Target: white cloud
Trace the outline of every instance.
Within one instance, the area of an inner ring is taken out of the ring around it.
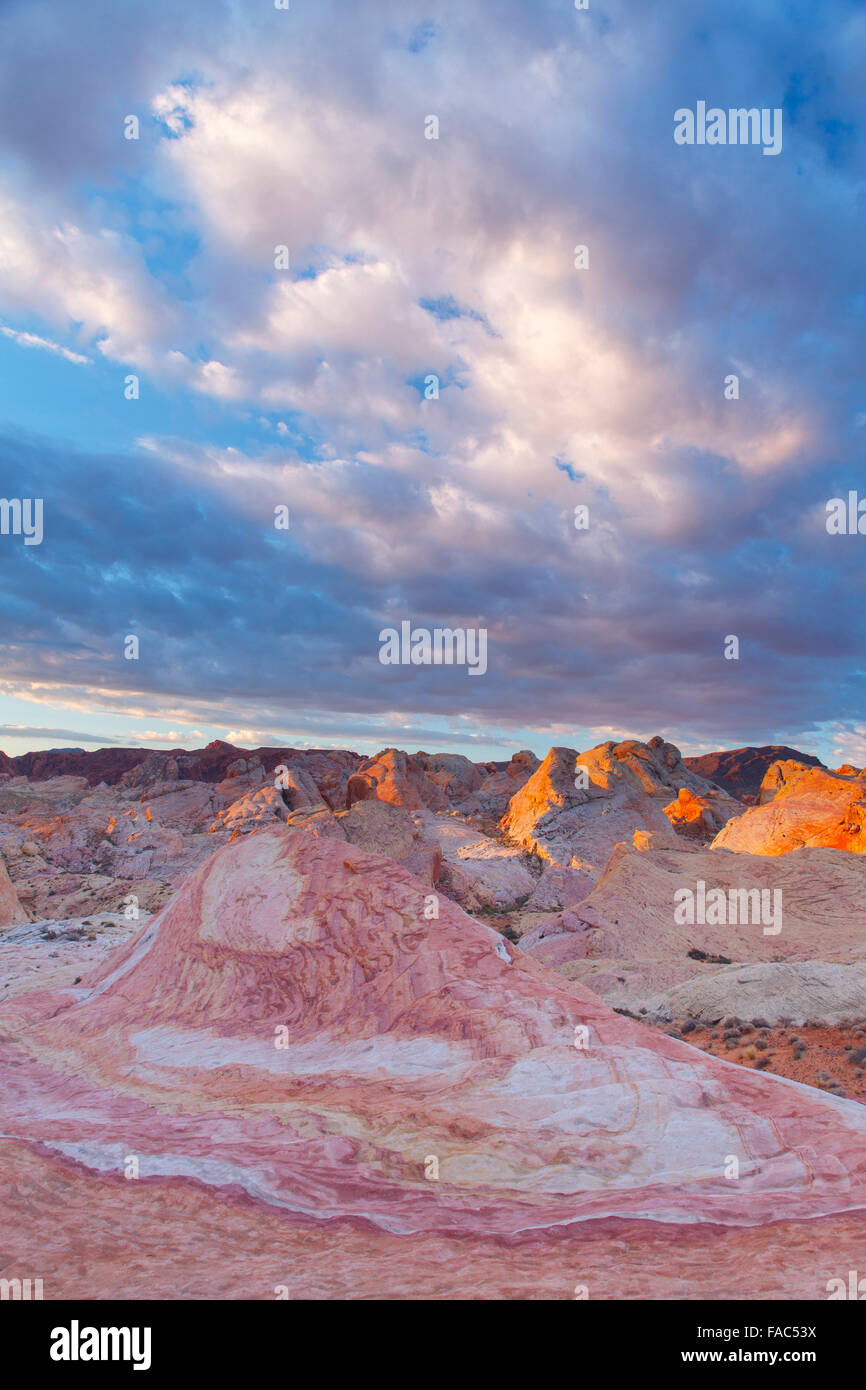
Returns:
[[[7,326],[0,326],[0,333],[24,347],[41,349],[63,357],[67,360],[78,365],[91,365],[91,359],[41,336],[28,332],[13,329]]]

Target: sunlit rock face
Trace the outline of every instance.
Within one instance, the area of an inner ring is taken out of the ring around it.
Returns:
[[[418,753],[410,754],[396,748],[389,748],[364,761],[349,778],[346,795],[348,804],[372,798],[402,806],[411,811],[449,812],[500,817],[517,789],[525,783],[538,765],[538,761],[528,749],[515,753],[508,764],[475,764],[463,755]]]
[[[729,822],[713,840],[713,847],[760,855],[780,855],[802,847],[840,848],[856,854],[866,853],[866,775],[853,770],[843,773],[787,761],[772,765],[768,770],[759,793],[759,804]]]
[[[719,786],[747,804],[753,803],[757,796],[763,779],[770,766],[775,762],[789,760],[812,766],[821,766],[820,760],[813,755],[801,752],[784,745],[769,745],[760,747],[748,747],[705,754],[682,759],[689,770]]]
[[[19,995],[0,1007],[0,1133],[4,1218],[14,1212],[26,1173],[28,1221],[14,1220],[14,1253],[66,1296],[149,1289],[151,1297],[271,1297],[281,1284],[295,1297],[391,1294],[414,1260],[424,1266],[401,1297],[423,1290],[458,1297],[537,1295],[568,1298],[589,1269],[596,1296],[622,1296],[649,1279],[659,1296],[718,1297],[717,1241],[742,1258],[737,1297],[765,1291],[763,1264],[775,1264],[779,1223],[787,1223],[786,1279],[798,1295],[816,1281],[816,1260],[847,1250],[866,1197],[866,1112],[860,1106],[725,1064],[616,1014],[596,996],[552,974],[394,862],[329,835],[278,825],[223,847],[193,874],[171,905],[78,984]],[[159,1240],[139,1238],[158,1211]]]
[[[733,813],[730,797],[719,790],[696,793],[685,787],[679,790],[676,800],[664,808],[666,815],[677,833],[707,844],[726,823]]]
[[[645,744],[632,739],[618,744],[611,740],[583,753],[567,748],[555,748],[512,799],[500,826],[509,837],[550,862],[599,874],[617,841],[632,840],[635,831],[669,831],[672,825],[664,810],[681,788],[702,799],[718,825],[742,808],[736,800],[684,767],[678,748],[657,736]]]
[[[402,806],[409,811],[427,808],[437,812],[447,809],[450,803],[462,801],[481,786],[482,777],[475,765],[461,755],[429,755],[422,753],[411,755],[399,749],[389,748],[363,763],[349,781],[347,796],[349,803],[372,798]]]

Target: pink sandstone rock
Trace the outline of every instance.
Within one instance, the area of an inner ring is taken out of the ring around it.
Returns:
[[[435,838],[441,847],[442,867],[439,883],[443,891],[469,913],[482,912],[486,910],[508,910],[528,898],[535,886],[535,880],[528,866],[530,860],[517,847],[478,833],[476,828],[459,817],[425,811],[416,813],[416,822],[431,838]]]
[[[866,1202],[866,1108],[729,1064],[617,1015],[595,996],[549,972],[443,899],[436,919],[425,917],[425,885],[388,860],[335,840],[277,826],[223,848],[194,873],[173,903],[79,985],[20,995],[0,1007],[0,1135],[0,1175],[8,1255],[65,1295],[209,1296],[273,1298],[278,1283],[297,1296],[381,1295],[409,1276],[401,1296],[501,1297],[508,1289],[567,1299],[588,1274],[593,1296],[766,1296],[769,1289],[824,1298],[825,1281],[851,1254]],[[724,1176],[732,1154],[741,1160],[736,1183]],[[138,1181],[123,1177],[131,1154],[138,1162]]]
[[[401,806],[408,810],[416,810],[428,806],[435,811],[446,807],[445,792],[434,782],[430,781],[404,751],[392,748],[384,750],[373,759],[367,760],[348,780],[347,801],[350,806],[358,800],[376,799]]]
[[[462,755],[450,754],[407,753],[398,749],[390,748],[363,762],[349,778],[346,793],[347,804],[368,799],[376,799],[401,806],[410,811],[426,809],[433,812],[456,811],[463,814],[501,815],[518,787],[527,780],[537,762],[532,753],[525,750],[519,753],[504,767],[495,764],[477,765]]]

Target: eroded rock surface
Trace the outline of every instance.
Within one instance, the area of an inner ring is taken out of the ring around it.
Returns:
[[[742,808],[733,799],[686,768],[676,747],[657,737],[644,744],[632,739],[618,744],[611,740],[583,753],[567,748],[554,748],[513,799],[501,823],[503,831],[516,842],[552,863],[598,875],[619,840],[632,840],[635,831],[669,831],[672,825],[664,809],[681,789],[703,798],[702,809],[711,807],[717,824]]]
[[[837,849],[802,849],[778,858],[721,852],[680,841],[648,849],[619,844],[590,894],[572,907],[559,934],[554,925],[520,940],[521,948],[556,970],[591,987],[612,1004],[633,1009],[644,1006],[662,992],[698,979],[722,966],[756,962],[821,960],[844,965],[866,961],[866,862]],[[697,909],[702,884],[705,903],[710,890],[721,890],[726,905],[721,913]],[[687,901],[676,895],[691,894],[695,920],[688,921]],[[735,912],[731,908],[731,890],[735,893]]]
[[[571,1288],[587,1268],[630,1269],[635,1242],[659,1289],[669,1289],[676,1269],[682,1298],[719,1297],[719,1250],[740,1252],[738,1295],[767,1291],[763,1267],[776,1259],[780,1225],[786,1232],[787,1289],[799,1292],[817,1283],[816,1264],[847,1251],[866,1198],[866,1110],[857,1104],[730,1065],[616,1014],[595,996],[545,970],[446,901],[432,922],[421,913],[425,885],[391,861],[341,841],[279,826],[236,841],[199,867],[171,905],[79,984],[17,995],[0,1006],[0,1133],[0,1172],[7,1219],[24,1173],[31,1174],[26,1223],[14,1218],[14,1258],[41,1271],[49,1287],[82,1293],[71,1254],[87,1231],[97,1252],[80,1277],[92,1297],[106,1286],[100,1222],[114,1226],[115,1276],[130,1263],[158,1296],[172,1277],[175,1295],[202,1296],[225,1285],[217,1254],[232,1245],[233,1297],[269,1297],[286,1278],[285,1253],[295,1249],[317,1297],[389,1289],[399,1249],[433,1261],[452,1296],[484,1296],[503,1288],[503,1266],[522,1289],[527,1263],[549,1297],[568,1267]],[[137,1242],[139,1222],[156,1192],[171,1220],[171,1256],[160,1241]],[[603,1297],[627,1288],[609,1273],[599,1284]],[[738,1182],[725,1178],[730,1153],[741,1158]],[[124,1181],[130,1154],[143,1182]],[[253,1244],[236,1244],[242,1216]],[[75,1220],[58,1222],[59,1206]]]

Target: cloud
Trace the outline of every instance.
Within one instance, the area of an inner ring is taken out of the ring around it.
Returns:
[[[63,357],[68,361],[78,365],[91,365],[91,360],[85,356],[81,355],[36,334],[13,329],[7,326],[0,325],[0,333],[24,347],[37,348]]]
[[[101,747],[117,745],[119,741],[115,738],[104,734],[96,735],[73,730],[17,724],[0,724],[0,738],[8,738],[34,740],[54,739],[68,745],[91,744]]]
[[[4,18],[33,91],[5,64],[20,116],[7,132],[0,311],[34,317],[94,354],[132,364],[162,407],[115,456],[84,449],[9,434],[0,444],[6,492],[45,496],[45,544],[0,550],[7,604],[3,673],[14,689],[91,699],[150,721],[163,708],[218,728],[383,731],[385,712],[422,732],[460,711],[484,729],[595,727],[665,732],[700,743],[780,741],[862,713],[863,570],[854,547],[825,534],[822,505],[860,477],[863,346],[859,278],[863,95],[852,55],[862,50],[866,19],[841,0],[811,11],[809,54],[791,7],[696,4],[687,26],[670,0],[639,10],[618,0],[583,14],[555,0],[441,3],[434,27],[414,0],[354,8],[327,3],[276,13],[249,4],[150,6],[120,24],[103,0],[86,0],[75,36],[44,6],[41,63],[65,52],[60,100],[48,93],[18,4]],[[673,110],[698,98],[785,108],[785,149],[771,161],[750,148],[682,149],[672,142]],[[472,682],[456,669],[382,668],[376,634],[406,616],[419,625],[486,626],[490,673]],[[141,141],[122,141],[122,117],[134,107],[143,120]],[[105,72],[92,108],[88,104],[92,48]],[[122,638],[140,636],[140,661],[123,661]],[[723,660],[725,635],[741,637],[740,662]],[[274,531],[274,506],[290,506],[291,531]],[[577,503],[590,507],[589,531],[572,526]],[[589,247],[589,270],[575,268],[575,245]],[[439,140],[424,139],[428,114],[439,116]],[[729,374],[739,377],[739,399],[724,397]],[[274,264],[280,245],[290,248],[290,269]]]

